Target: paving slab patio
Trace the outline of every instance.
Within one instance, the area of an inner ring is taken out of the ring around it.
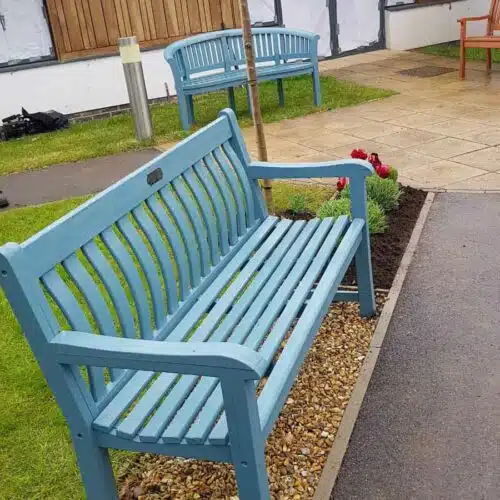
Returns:
[[[498,334],[500,326],[500,257],[500,194],[481,194],[437,193],[391,321],[332,495],[334,500],[386,500],[415,499],[492,500],[500,498],[500,343]]]
[[[458,80],[458,62],[452,59],[412,52],[382,50],[320,62],[321,73],[363,84],[387,88],[400,93],[389,98],[266,125],[265,129],[270,161],[285,162],[327,161],[348,157],[352,149],[361,147],[370,152],[378,152],[383,159],[400,170],[400,182],[427,189],[496,191],[500,189],[499,176],[490,173],[500,174],[500,67],[496,66],[490,75],[486,75],[483,63],[472,61],[468,64],[467,80]],[[30,172],[0,177],[0,186],[14,206],[39,203],[99,191],[159,153],[152,149],[55,167],[42,171]],[[422,66],[450,68],[451,72],[434,77],[423,78],[401,74],[402,70],[418,68]],[[257,157],[254,130],[248,127],[243,133],[251,155]],[[164,150],[169,149],[173,143],[158,146]],[[336,182],[331,178],[322,182]]]

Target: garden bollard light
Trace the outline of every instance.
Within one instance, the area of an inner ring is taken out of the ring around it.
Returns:
[[[118,42],[130,103],[132,116],[134,121],[136,139],[140,141],[151,139],[153,134],[151,117],[144,77],[139,45],[135,36],[120,38]]]

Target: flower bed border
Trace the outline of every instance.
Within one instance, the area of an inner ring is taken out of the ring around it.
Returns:
[[[314,495],[314,500],[329,500],[336,481],[360,410],[380,352],[384,339],[411,262],[413,257],[435,196],[435,192],[429,192],[426,198],[401,261],[376,327],[369,350],[345,411],[326,462]]]

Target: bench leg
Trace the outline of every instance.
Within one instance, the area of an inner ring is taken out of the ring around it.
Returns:
[[[195,123],[194,108],[193,96],[192,95],[188,95],[190,96],[187,96],[188,108],[188,112],[190,125],[194,124]]]
[[[241,381],[237,379],[221,380],[226,418],[228,425],[232,459],[235,470],[238,487],[238,493],[240,500],[269,500],[270,498],[264,451],[264,437],[261,429],[256,397],[254,381]]]
[[[318,70],[314,70],[312,76],[313,84],[314,100],[314,104],[317,106],[321,106],[321,92],[320,85],[319,72]]]
[[[92,443],[91,438],[85,439],[74,438],[74,446],[80,471],[83,481],[87,498],[94,500],[118,500],[117,489],[107,449],[96,446]]]
[[[184,130],[189,130],[191,125],[190,116],[190,106],[188,96],[178,95],[178,100],[179,112],[182,125]]]
[[[460,64],[459,75],[461,80],[465,80],[465,71],[466,61],[465,48],[464,41],[465,40],[461,39],[460,46]]]
[[[375,312],[375,302],[372,272],[371,255],[368,231],[365,226],[360,244],[355,255],[355,260],[356,276],[358,285],[358,289],[360,308],[360,315],[364,317],[374,316]]]
[[[277,80],[277,85],[279,101],[279,105],[280,107],[284,107],[285,102],[284,99],[284,94],[282,78]]]
[[[491,48],[487,48],[489,49],[486,49],[486,57],[487,71],[490,72],[492,68],[492,52]]]
[[[232,87],[228,88],[228,99],[230,108],[236,113],[236,106],[234,89],[235,88]]]

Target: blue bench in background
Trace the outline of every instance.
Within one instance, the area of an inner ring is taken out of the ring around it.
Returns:
[[[242,29],[232,29],[194,36],[173,43],[165,49],[164,56],[172,70],[178,98],[180,115],[183,128],[187,130],[194,122],[193,95],[224,89],[228,89],[230,107],[235,111],[234,87],[248,84],[246,70]],[[315,106],[321,105],[321,98],[317,55],[318,35],[311,33],[283,28],[256,28],[252,30],[258,80],[277,80],[280,107],[284,105],[284,96],[282,78],[306,74],[312,74]]]
[[[0,248],[0,282],[68,424],[88,498],[92,500],[110,500],[118,498],[107,449],[112,448],[234,463],[241,500],[260,500],[270,498],[263,447],[332,300],[359,301],[361,315],[372,315],[375,311],[367,220],[365,177],[373,172],[368,162],[354,160],[294,165],[250,162],[234,113],[226,109],[218,119],[21,244],[8,243]],[[268,215],[257,179],[349,176],[353,217],[293,222]],[[355,260],[359,291],[337,291],[351,261]],[[289,329],[293,329],[277,362],[274,358]],[[265,375],[267,379],[257,396],[256,385]]]

